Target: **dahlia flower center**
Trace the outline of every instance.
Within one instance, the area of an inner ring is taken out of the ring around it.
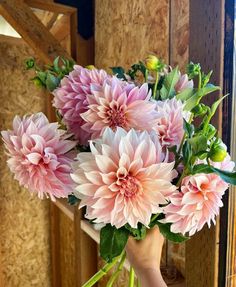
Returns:
[[[106,113],[107,118],[109,122],[109,126],[113,129],[117,127],[117,126],[121,127],[125,127],[126,123],[126,118],[124,110],[116,105],[113,108],[109,109]]]
[[[141,188],[140,182],[134,177],[129,175],[128,175],[122,180],[121,181],[121,186],[120,191],[125,197],[130,198],[136,195],[140,192]]]

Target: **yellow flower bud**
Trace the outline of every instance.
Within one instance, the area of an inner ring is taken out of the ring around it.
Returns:
[[[159,60],[156,56],[152,55],[149,55],[146,59],[146,66],[148,70],[153,71],[157,70],[159,64]]]
[[[95,66],[93,65],[88,65],[84,68],[91,70],[95,69]]]

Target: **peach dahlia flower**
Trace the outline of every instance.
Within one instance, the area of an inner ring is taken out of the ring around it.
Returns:
[[[90,70],[77,65],[75,65],[73,71],[67,76],[63,78],[61,82],[59,87],[53,91],[54,97],[53,104],[58,110],[62,116],[64,124],[68,127],[69,132],[73,133],[75,137],[81,145],[87,145],[91,135],[90,130],[86,130],[82,129],[82,125],[85,123],[80,114],[83,113],[88,109],[88,101],[87,99],[88,95],[91,95],[91,85],[102,86],[106,80],[111,79],[111,77],[103,70],[94,69]]]
[[[156,109],[158,113],[158,117],[155,126],[154,124],[154,129],[157,133],[161,143],[163,147],[174,146],[174,145],[179,146],[183,137],[184,133],[183,122],[184,124],[184,119],[188,120],[189,114],[184,111],[184,104],[180,101],[175,98],[171,98],[173,99],[168,99],[164,101],[156,101]]]
[[[215,225],[215,217],[219,214],[219,210],[223,205],[222,198],[229,185],[225,182],[217,175],[213,173],[209,174],[200,173],[198,174],[188,176],[183,179],[181,185],[181,191],[174,192],[169,198],[170,204],[164,208],[165,218],[164,222],[172,223],[171,227],[171,231],[175,233],[180,233],[184,234],[187,233],[191,236],[198,231],[200,231],[206,223],[210,227],[212,221]],[[214,164],[218,168],[225,170],[232,171],[234,167],[234,164],[231,160],[228,154],[223,162]]]
[[[121,128],[119,128],[115,131],[107,127],[101,139],[90,143],[91,153],[79,153],[77,162],[72,177],[77,184],[75,195],[81,198],[81,202],[80,207],[86,206],[86,217],[89,219],[95,219],[95,223],[109,223],[119,228],[127,223],[135,229],[139,221],[148,227],[152,213],[160,212],[159,204],[166,204],[168,195],[177,189],[171,182],[176,173],[173,169],[175,163],[163,163],[163,158],[162,149],[158,140],[154,140],[147,132],[138,132],[132,129],[128,132]]]
[[[41,113],[37,113],[30,116],[24,116],[22,119],[16,115],[13,122],[13,130],[3,131],[1,132],[9,158],[7,162],[10,169],[14,174],[14,178],[18,180],[20,184],[30,190],[30,192],[37,193],[41,199],[45,196],[55,200],[55,198],[66,197],[73,191],[74,185],[70,177],[71,165],[74,155],[69,152],[76,144],[75,142],[65,139],[65,131],[58,129],[58,123],[49,123],[45,115]]]
[[[92,95],[88,97],[88,110],[84,113],[80,115],[86,123],[83,125],[83,129],[92,133],[91,139],[95,139],[101,136],[106,127],[111,127],[114,131],[117,127],[121,127],[127,131],[132,128],[139,130],[145,130],[150,131],[154,124],[156,115],[155,104],[149,101],[151,95],[151,91],[148,92],[148,86],[146,83],[140,87],[136,87],[132,84],[128,84],[120,80],[115,78],[109,83],[105,83],[102,89],[97,89],[96,85],[91,87]]]

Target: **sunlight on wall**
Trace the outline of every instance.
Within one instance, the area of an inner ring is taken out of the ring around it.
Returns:
[[[0,34],[8,36],[16,37],[17,38],[21,38],[21,37],[12,27],[1,15],[0,18]]]

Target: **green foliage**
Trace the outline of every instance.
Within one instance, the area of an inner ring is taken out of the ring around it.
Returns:
[[[117,76],[117,78],[123,79],[126,80],[125,73],[125,72],[124,68],[123,68],[119,66],[115,67],[111,67],[112,73]]]
[[[176,95],[176,99],[178,100],[185,101],[192,97],[194,92],[194,89],[190,88],[187,88],[183,90],[183,91]]]
[[[164,237],[171,241],[175,243],[181,243],[186,241],[190,238],[179,233],[175,233],[171,232],[171,224],[169,223],[162,224],[158,220],[156,224],[158,225],[160,231]]]
[[[160,95],[162,100],[170,99],[174,97],[175,95],[175,90],[174,88],[179,79],[179,70],[177,66],[176,68],[171,71],[171,72],[167,74],[165,78],[164,77],[163,85],[160,91]]]
[[[138,61],[140,62],[131,66],[131,69],[128,70],[127,73],[131,78],[133,80],[134,80],[137,74],[137,72],[141,72],[146,79],[146,70],[147,70],[143,62],[142,61]]]
[[[133,228],[128,224],[125,225],[125,227],[136,240],[140,240],[145,238],[146,234],[146,228],[143,224],[139,223],[138,224],[138,228]]]
[[[112,262],[113,259],[121,254],[125,247],[129,236],[129,231],[125,228],[123,227],[118,229],[115,227],[109,224],[106,225],[106,226],[101,229],[100,236],[100,254],[103,259],[108,262]]]
[[[236,172],[232,172],[221,170],[210,165],[204,164],[199,164],[194,166],[192,172],[193,174],[204,173],[208,174],[211,173],[215,173],[221,177],[224,181],[230,184],[236,185]]]
[[[69,195],[68,196],[68,200],[67,201],[69,205],[75,205],[79,203],[77,202],[81,201],[76,197],[74,196],[76,195],[71,194]]]
[[[57,57],[54,61],[52,65],[46,65],[44,69],[40,69],[32,58],[26,60],[26,65],[27,69],[34,69],[36,75],[32,80],[35,85],[39,87],[43,87],[47,89],[51,92],[52,91],[59,86],[61,80],[64,76],[69,74],[69,72],[73,70],[73,67],[75,63],[71,60],[68,60],[61,57]]]
[[[195,155],[200,152],[203,151],[205,152],[207,149],[207,140],[206,136],[202,135],[198,135],[193,137],[189,139],[188,140],[188,141],[192,148],[193,154]]]
[[[187,65],[187,69],[186,70],[188,71],[186,71],[189,78],[190,79],[192,79],[199,75],[199,74],[201,71],[201,67],[199,63],[197,64],[193,64],[195,63],[191,62]]]

